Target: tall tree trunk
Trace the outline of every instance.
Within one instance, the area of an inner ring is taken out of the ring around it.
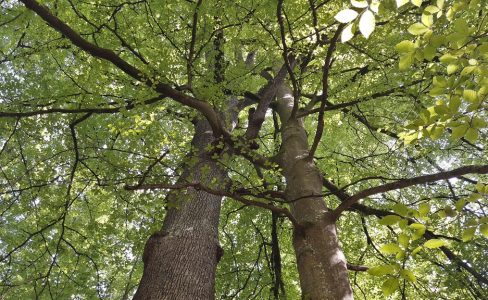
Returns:
[[[134,299],[192,299],[214,299],[214,291],[216,267],[222,253],[218,240],[218,229],[221,201],[221,197],[191,188],[187,188],[185,195],[180,191],[171,192],[168,196],[168,202],[179,206],[168,210],[162,229],[150,237],[146,244],[143,255],[144,267],[144,272]],[[198,155],[198,162],[184,171],[178,182],[200,182],[205,185],[211,185],[211,180],[217,180],[220,184],[226,180],[226,174],[204,149],[214,140],[211,128],[206,120],[199,120],[195,126],[195,133],[192,143],[195,153],[191,155]]]
[[[293,241],[297,262],[303,299],[323,300],[334,299],[353,299],[351,286],[348,278],[346,260],[338,242],[335,221],[328,217],[328,210],[322,197],[322,182],[320,172],[314,164],[313,159],[309,158],[309,148],[306,132],[300,119],[289,119],[293,105],[293,95],[286,86],[281,86],[277,94],[278,100],[277,110],[282,121],[282,146],[280,152],[280,159],[287,186],[285,191],[286,197],[290,202],[291,212],[303,228],[294,230]]]

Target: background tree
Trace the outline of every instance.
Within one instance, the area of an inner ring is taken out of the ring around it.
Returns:
[[[485,298],[488,281],[485,257],[488,220],[486,213],[486,176],[488,169],[486,154],[487,34],[486,4],[481,1],[327,1],[261,2],[245,1],[113,2],[3,0],[1,4],[1,27],[0,157],[2,297],[9,298],[129,298],[137,291],[138,298],[163,297],[212,298],[214,291],[213,273],[220,258],[215,294],[221,298],[291,298],[329,299],[358,297],[368,299],[393,294],[402,298]],[[223,257],[216,238],[219,212]],[[221,197],[227,199],[220,214]]]

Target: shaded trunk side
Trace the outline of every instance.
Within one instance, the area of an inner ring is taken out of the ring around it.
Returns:
[[[222,253],[218,240],[218,229],[221,201],[222,197],[189,188],[185,191],[173,191],[168,195],[167,202],[177,204],[177,208],[170,208],[166,215],[162,229],[151,236],[146,244],[143,255],[144,267],[144,272],[134,299],[214,299],[215,275],[216,267]],[[178,182],[200,182],[206,185],[211,185],[211,181],[215,180],[221,184],[226,180],[226,174],[205,151],[206,147],[213,141],[212,129],[206,120],[197,121],[192,145],[198,156],[198,162],[193,166],[186,168]]]
[[[323,300],[348,299],[353,299],[352,291],[348,277],[346,260],[338,241],[335,222],[327,216],[328,211],[322,196],[322,182],[320,172],[309,157],[309,147],[306,132],[301,121],[297,119],[289,119],[290,113],[293,106],[293,97],[291,91],[283,85],[278,92],[278,104],[277,109],[282,121],[282,144],[280,152],[280,159],[287,185],[285,192],[287,199],[290,203],[291,212],[303,228],[294,230],[293,241],[297,262],[303,299]]]

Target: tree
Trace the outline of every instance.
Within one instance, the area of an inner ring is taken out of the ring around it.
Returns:
[[[152,299],[263,298],[352,299],[353,294],[368,299],[382,294],[408,298],[485,298],[488,282],[486,256],[488,229],[486,199],[488,194],[486,149],[487,41],[486,3],[474,0],[296,1],[182,1],[166,3],[155,1],[1,1],[1,37],[0,148],[2,298],[123,298]]]

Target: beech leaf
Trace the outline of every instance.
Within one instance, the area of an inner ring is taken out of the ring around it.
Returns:
[[[354,20],[358,15],[358,14],[355,10],[349,9],[345,9],[336,14],[335,18],[338,22],[343,23],[348,23]]]
[[[368,9],[362,15],[359,22],[359,29],[365,38],[368,38],[374,30],[375,28],[375,18],[373,12]]]

